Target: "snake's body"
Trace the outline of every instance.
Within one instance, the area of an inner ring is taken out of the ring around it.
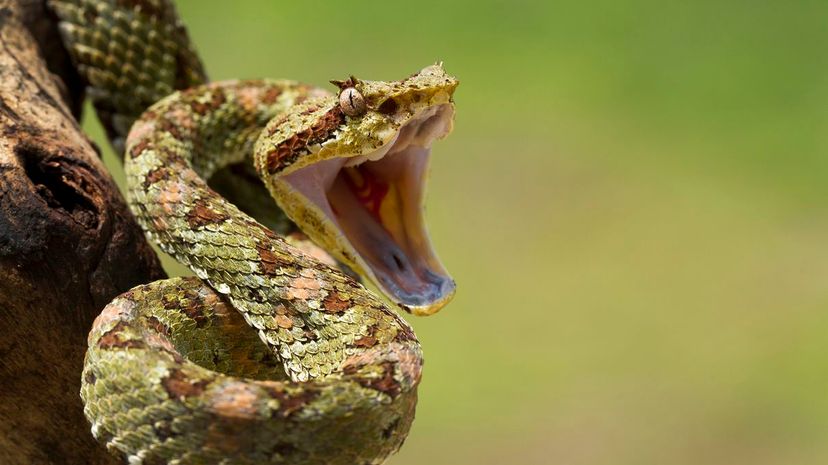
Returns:
[[[222,167],[254,155],[263,179],[277,200],[283,189],[274,179],[293,165],[310,165],[351,147],[381,147],[384,123],[400,128],[404,118],[388,112],[353,116],[328,91],[290,81],[231,81],[201,85],[205,75],[168,0],[55,0],[50,3],[61,19],[63,33],[76,64],[90,84],[90,94],[116,146],[124,144],[129,203],[140,224],[161,248],[192,269],[199,278],[176,278],[134,288],[108,305],[96,321],[90,335],[81,394],[94,436],[133,463],[205,464],[210,463],[360,464],[379,463],[401,446],[413,420],[422,363],[421,348],[409,325],[366,288],[336,269],[297,250],[208,187],[205,180]],[[381,103],[377,96],[394,97],[396,105],[450,105],[450,95],[457,83],[432,66],[412,78],[418,93],[410,98],[407,81],[359,84],[370,106]],[[321,227],[290,199],[279,203],[315,228]],[[337,256],[356,269],[346,252]],[[137,119],[149,104],[172,91]]]

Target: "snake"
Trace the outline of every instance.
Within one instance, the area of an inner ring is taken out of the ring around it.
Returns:
[[[93,437],[130,464],[380,464],[403,445],[414,419],[423,362],[422,348],[413,330],[397,310],[423,316],[435,313],[452,299],[456,286],[433,250],[424,219],[425,187],[432,144],[451,133],[455,110],[453,94],[459,82],[439,62],[398,81],[333,80],[336,91],[288,80],[257,79],[210,82],[173,4],[167,0],[49,0],[67,49],[114,148],[123,152],[128,205],[149,239],[196,274],[140,285],[117,297],[102,310],[89,333],[80,392]],[[273,231],[210,187],[207,181],[225,167],[241,163],[252,167],[279,209],[303,231],[311,247]],[[371,282],[377,291],[369,290],[360,279]]]

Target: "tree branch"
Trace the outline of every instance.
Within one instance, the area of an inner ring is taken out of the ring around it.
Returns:
[[[55,463],[118,464],[91,436],[79,396],[81,367],[90,323],[106,303],[132,286],[164,277],[161,266],[129,212],[120,193],[99,158],[96,148],[81,131],[77,122],[82,94],[81,87],[56,36],[55,23],[46,16],[43,0],[0,0],[0,401],[0,464],[40,464]]]

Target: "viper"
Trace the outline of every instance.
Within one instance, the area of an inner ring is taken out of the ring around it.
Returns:
[[[166,0],[51,0],[66,46],[115,149],[123,150],[129,206],[148,237],[198,276],[164,280],[133,288],[106,306],[91,328],[82,377],[81,395],[94,437],[132,464],[261,464],[380,464],[401,446],[412,424],[423,363],[421,346],[410,326],[395,311],[401,309],[421,316],[435,313],[454,296],[455,285],[433,250],[423,218],[424,192],[432,143],[451,133],[455,108],[452,96],[459,82],[437,63],[399,81],[370,81],[351,77],[333,82],[336,92],[288,80],[238,80],[210,83],[172,4]],[[269,229],[211,188],[206,181],[228,165],[249,162],[281,211],[316,245],[300,239],[292,241]],[[372,282],[386,299],[365,288],[353,274]]]

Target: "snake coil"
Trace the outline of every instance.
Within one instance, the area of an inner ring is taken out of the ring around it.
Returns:
[[[337,268],[331,257],[374,282],[397,306],[418,314],[431,314],[450,300],[455,287],[433,252],[421,217],[425,175],[431,143],[450,133],[454,111],[452,95],[458,83],[436,64],[398,82],[338,80],[339,95],[292,81],[258,80],[205,83],[206,77],[171,3],[165,0],[53,0],[49,3],[60,19],[61,31],[76,66],[89,83],[89,94],[116,148],[123,146],[129,205],[150,239],[193,271],[198,278],[174,278],[137,287],[110,302],[92,326],[82,378],[81,394],[94,437],[133,463],[207,464],[369,464],[380,463],[402,445],[413,420],[422,367],[422,350],[410,326],[374,294]],[[222,167],[252,160],[261,179],[281,209],[323,250],[302,240],[289,243],[210,188],[206,181]]]

